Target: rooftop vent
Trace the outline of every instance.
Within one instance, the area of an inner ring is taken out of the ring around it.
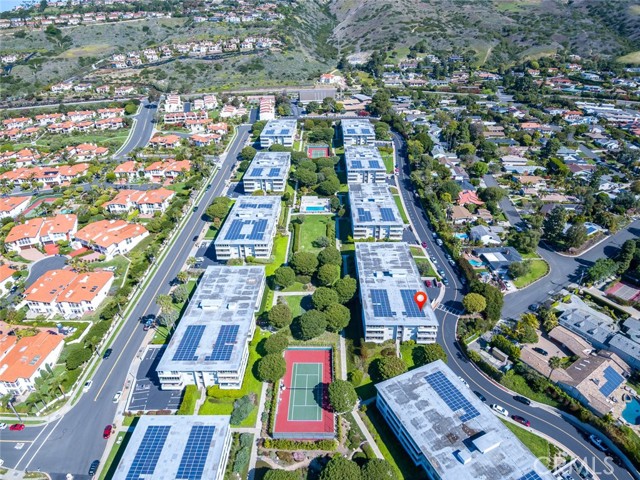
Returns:
[[[494,432],[488,432],[474,439],[472,443],[480,452],[484,454],[489,452],[496,448],[500,445],[501,441],[500,437]]]
[[[458,450],[454,452],[454,455],[460,463],[465,464],[469,463],[471,460],[471,454],[466,450]]]

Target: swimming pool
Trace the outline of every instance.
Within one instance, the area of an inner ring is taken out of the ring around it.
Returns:
[[[628,422],[633,425],[640,425],[640,401],[634,397],[627,405],[622,413],[622,417]]]
[[[326,207],[322,206],[306,206],[305,209],[305,211],[310,212],[319,212],[326,211]]]
[[[460,239],[464,240],[468,239],[468,234],[464,233],[458,233],[454,234],[455,237]]]
[[[471,259],[470,258],[469,263],[474,267],[481,267],[484,265],[483,262],[477,260]]]

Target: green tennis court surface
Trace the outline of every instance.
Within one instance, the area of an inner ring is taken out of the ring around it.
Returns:
[[[292,380],[289,405],[288,418],[289,421],[319,421],[322,417],[322,386],[321,382],[322,376],[322,363],[295,363],[293,367]]]

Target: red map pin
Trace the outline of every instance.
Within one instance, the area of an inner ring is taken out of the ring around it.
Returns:
[[[423,307],[427,301],[427,294],[421,291],[419,291],[415,293],[414,298],[415,303],[417,304],[421,311]]]

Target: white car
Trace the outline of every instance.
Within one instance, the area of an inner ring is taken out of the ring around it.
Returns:
[[[0,430],[2,430],[6,429],[8,425],[6,423],[2,422],[1,424],[0,422]]]
[[[470,388],[469,384],[460,376],[458,377],[461,382],[468,388]]]
[[[90,388],[92,385],[92,380],[88,380],[84,385],[82,390],[86,393]]]
[[[499,405],[495,404],[491,404],[490,407],[496,412],[506,417],[510,416],[509,415],[509,412],[503,407]]]
[[[114,402],[112,403],[117,403],[121,397],[122,391],[118,391],[114,396],[112,401]]]

